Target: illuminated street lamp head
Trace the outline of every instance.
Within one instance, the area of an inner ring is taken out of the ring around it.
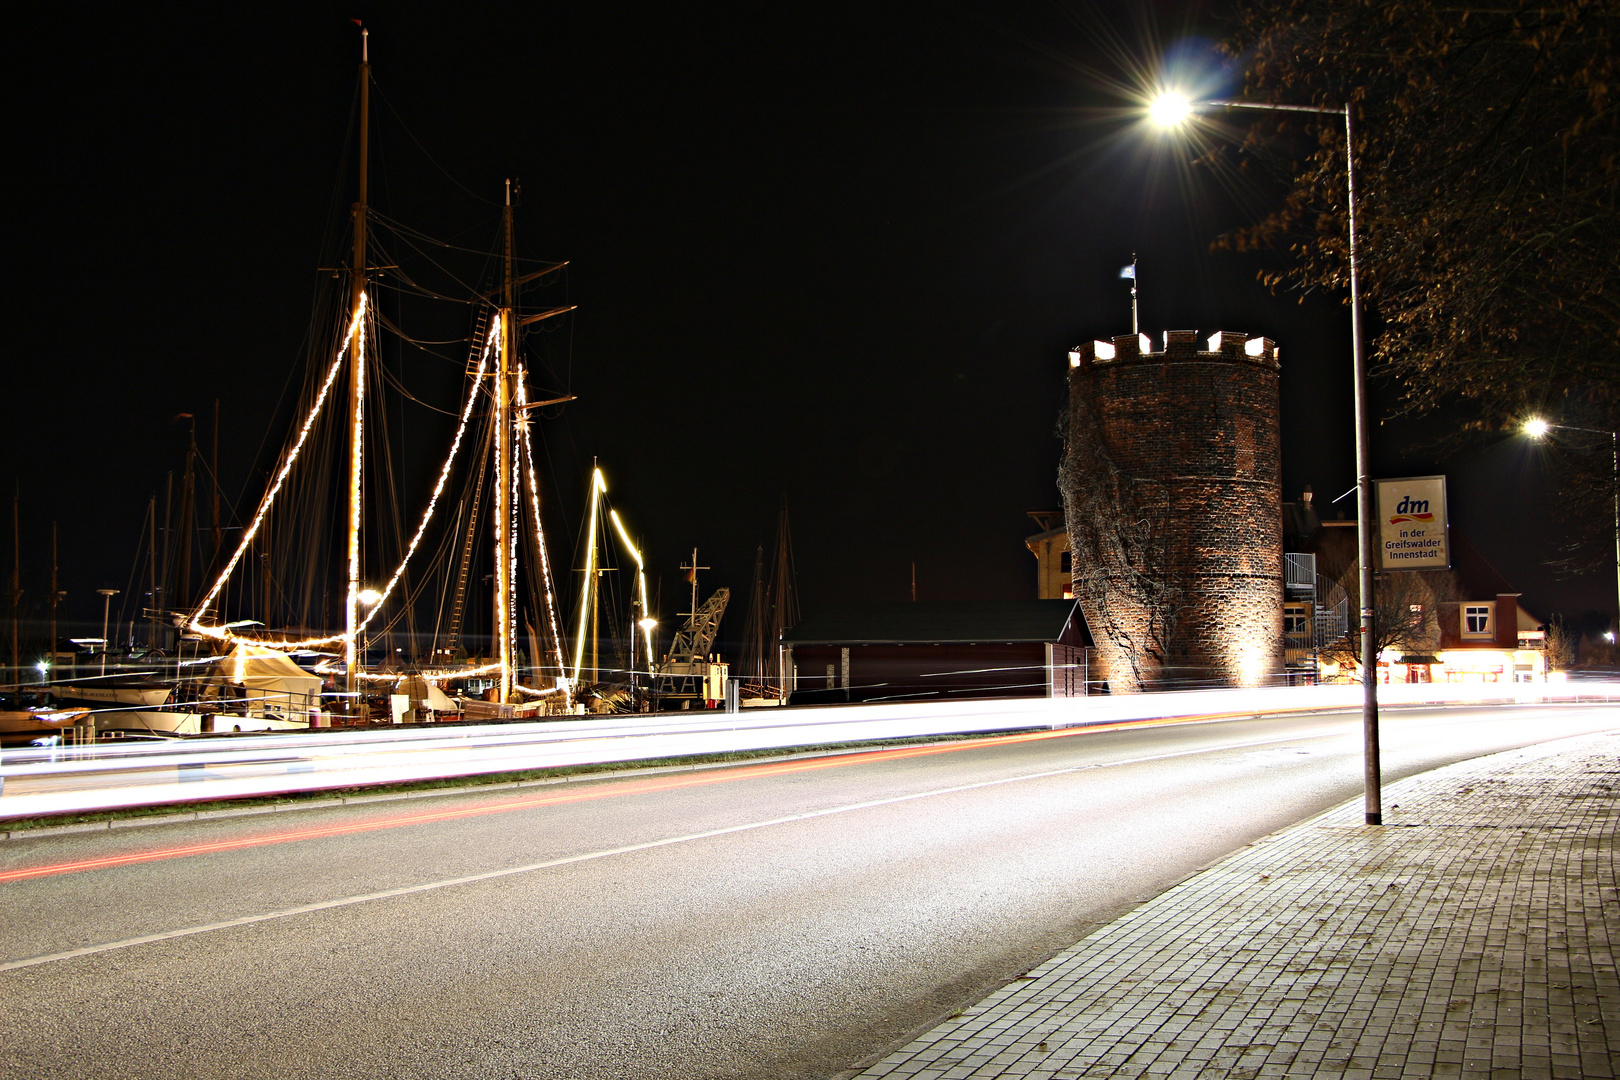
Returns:
[[[361,591],[357,594],[357,598],[364,606],[369,607],[373,606],[379,602],[382,598],[382,593],[374,589],[368,588]]]
[[[1161,128],[1171,129],[1179,127],[1189,119],[1192,113],[1192,103],[1186,95],[1172,91],[1162,91],[1149,102],[1148,115],[1151,122]]]
[[[1542,419],[1535,418],[1527,421],[1523,424],[1523,432],[1531,438],[1541,438],[1548,432],[1550,425]]]

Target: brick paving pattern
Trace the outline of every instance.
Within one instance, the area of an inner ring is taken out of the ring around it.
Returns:
[[[1386,827],[1365,827],[1360,800],[1252,845],[1156,897],[859,1074],[889,1080],[957,1080],[961,1078],[1171,1077],[1180,1078],[1614,1077],[1620,1057],[1620,995],[1612,944],[1620,939],[1620,902],[1615,863],[1620,734],[1582,738],[1452,766],[1385,787]]]

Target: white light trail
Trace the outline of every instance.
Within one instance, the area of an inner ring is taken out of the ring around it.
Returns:
[[[344,645],[346,673],[358,671],[357,652],[361,558],[360,532],[363,518],[363,435],[364,427],[363,418],[366,378],[365,328],[363,324],[356,342],[355,359],[351,376],[354,380],[354,409],[350,439],[349,507],[350,519],[347,540],[348,579],[346,596]]]
[[[641,611],[643,617],[649,673],[653,666],[653,650],[652,627],[645,622],[651,618],[648,606],[643,557],[630,538],[627,531],[615,510],[610,509],[610,515],[622,542],[637,564]],[[633,625],[629,631],[633,635],[636,629]]]
[[[62,747],[7,750],[0,774],[5,779],[0,815],[6,818],[153,804],[574,765],[952,734],[1018,731],[1033,739],[1068,729],[1119,725],[1201,723],[1323,711],[1353,717],[1359,708],[1359,685],[1199,691],[1076,698],[904,703],[814,708],[748,709],[738,716],[712,712],[606,717],[561,723],[540,719],[435,730],[434,725],[356,731],[328,730],[153,744],[97,744],[80,755]],[[1503,712],[1501,719],[1525,731],[1527,742],[1541,741],[1552,726],[1613,731],[1620,683],[1595,681],[1581,684],[1398,684],[1402,705],[1514,705],[1546,708]],[[178,764],[202,765],[198,779],[178,780]],[[1450,722],[1473,724],[1478,718],[1461,713]],[[466,668],[429,678],[465,677]],[[1432,735],[1442,746],[1447,737],[1442,726]],[[1427,722],[1421,714],[1410,717],[1420,727]]]
[[[506,594],[503,598],[505,609],[505,623],[503,630],[507,643],[501,654],[503,665],[503,692],[502,701],[506,700],[517,681],[512,670],[513,650],[511,644],[516,639],[517,619],[516,586],[518,565],[519,527],[521,520],[520,488],[521,471],[518,467],[518,447],[515,439],[510,441],[508,449],[510,480],[507,498],[506,545],[507,568]]]
[[[237,548],[208,593],[186,621],[192,631],[222,640],[232,636],[227,627],[205,627],[200,622],[201,616],[217,597],[259,530],[286,478],[298,457],[342,367],[344,355],[357,333],[361,334],[368,303],[368,296],[362,293],[362,298],[341,345],[307,417],[293,446]]]
[[[599,514],[600,495],[606,491],[605,480],[599,467],[593,473],[588,538],[586,576],[580,611],[580,623],[577,639],[572,681],[574,685],[578,684],[582,666],[586,623],[592,597],[592,576],[595,572],[597,519]]]
[[[235,634],[229,625],[210,627],[201,625],[198,620],[224,585],[259,528],[287,474],[296,459],[340,368],[356,326],[362,326],[358,318],[351,326],[349,335],[340,349],[316,403],[286,464],[269,492],[237,551],[220,576],[213,589],[190,618],[190,629],[223,641],[241,640],[282,650],[306,648],[339,643],[351,644],[353,639],[348,632],[299,640],[281,639],[271,640]],[[460,448],[500,324],[498,316],[488,336],[460,418],[459,426],[427,507],[404,557],[364,619],[357,624],[356,631],[364,630],[380,614],[383,604],[393,592],[417,549],[433,516]]]
[[[554,584],[540,511],[539,490],[535,477],[530,428],[527,419],[526,373],[520,365],[518,381],[519,404],[525,418],[519,429],[525,461],[527,483],[534,520],[535,535],[540,554],[542,582],[547,608],[546,614],[554,648],[558,672],[557,679],[559,687],[566,685],[564,647],[557,618]]]

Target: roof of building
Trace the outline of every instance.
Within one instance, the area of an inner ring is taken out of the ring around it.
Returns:
[[[1497,595],[1517,592],[1504,576],[1487,560],[1459,529],[1454,526],[1449,530],[1450,551],[1453,568],[1464,590],[1466,599],[1483,600],[1492,599]]]
[[[1046,540],[1067,535],[1065,528],[1056,528],[1026,537],[1025,542],[1027,546],[1032,546]]]
[[[1077,614],[1075,600],[1018,600],[981,602],[906,602],[853,606],[810,614],[783,637],[793,644],[954,643],[999,643],[1058,642]]]

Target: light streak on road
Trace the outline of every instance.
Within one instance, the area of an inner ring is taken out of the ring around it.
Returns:
[[[1096,770],[1143,764],[1210,753],[1211,747],[1201,747],[1138,757],[1090,763],[864,801],[560,857],[529,864],[332,899],[274,911],[97,944],[0,963],[2,972],[303,914],[511,876],[738,833],[919,800]],[[825,767],[861,763],[1077,734],[1072,731],[1005,736],[950,746],[858,753],[787,766],[753,767],[689,778],[677,783],[624,784],[597,791],[550,798],[529,798],[455,811],[401,816],[336,827],[289,832],[203,845],[194,845],[0,873],[0,882],[47,876],[281,843],[607,797],[613,797]],[[1218,749],[1227,751],[1301,741],[1296,734],[1224,745]]]
[[[752,710],[741,713],[663,714],[491,725],[289,734],[182,741],[8,750],[0,759],[0,818],[95,811],[121,807],[235,798],[481,774],[876,740],[1035,729],[1059,732],[1070,729],[1271,715],[1357,707],[1360,689],[1351,685],[995,701],[905,703],[817,708]],[[1570,684],[1398,684],[1383,688],[1385,704],[1529,704],[1620,699],[1620,685]]]
[[[825,757],[730,767],[713,771],[627,781],[607,786],[548,795],[536,793],[475,806],[400,814],[328,826],[252,835],[214,842],[126,852],[101,857],[0,871],[0,883],[250,848],[466,818],[606,798],[615,798],[923,756],[928,756],[1137,727],[1137,722],[1073,729],[1019,733],[944,744],[852,752]],[[1129,764],[1206,752],[1202,749],[1081,766],[1057,771],[1062,773]],[[1278,741],[1298,741],[1294,735],[1278,740],[1264,740],[1235,744],[1222,749],[1242,749]],[[1058,774],[1045,772],[1011,779],[1029,779]],[[949,788],[937,794],[967,789]]]

